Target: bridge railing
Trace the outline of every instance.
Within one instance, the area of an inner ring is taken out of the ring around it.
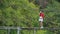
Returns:
[[[25,30],[30,30],[28,31],[33,30],[33,34],[36,34],[36,30],[40,30],[42,29],[39,27],[12,27],[0,26],[0,30],[7,30],[8,32],[6,33],[10,34],[10,30],[12,29],[13,30],[18,30],[16,32],[18,33],[16,34],[21,34],[20,31]],[[41,30],[59,30],[60,30],[60,28],[50,28],[46,27]],[[29,32],[29,34],[30,34],[30,33]]]

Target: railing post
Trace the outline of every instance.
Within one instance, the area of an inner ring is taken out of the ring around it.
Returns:
[[[34,27],[34,34],[36,34],[36,31]]]
[[[10,29],[10,28],[6,30],[8,30],[8,34],[10,34]]]
[[[21,28],[19,27],[17,27],[17,34],[21,34],[20,33]]]

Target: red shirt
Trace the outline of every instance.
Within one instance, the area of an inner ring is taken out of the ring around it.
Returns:
[[[43,18],[44,18],[44,13],[42,11],[39,16]]]

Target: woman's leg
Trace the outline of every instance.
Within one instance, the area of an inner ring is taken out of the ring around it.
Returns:
[[[40,27],[43,28],[43,22],[41,20],[40,25]]]

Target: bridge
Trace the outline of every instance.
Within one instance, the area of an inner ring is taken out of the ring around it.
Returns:
[[[33,30],[34,32],[32,33],[36,34],[36,30],[60,30],[60,28],[50,28],[46,27],[42,29],[39,27],[10,27],[4,26],[0,26],[0,30],[3,29],[8,30],[8,34],[10,34],[10,30],[12,29],[16,29],[17,30],[17,34],[21,34],[20,31],[23,30]]]

